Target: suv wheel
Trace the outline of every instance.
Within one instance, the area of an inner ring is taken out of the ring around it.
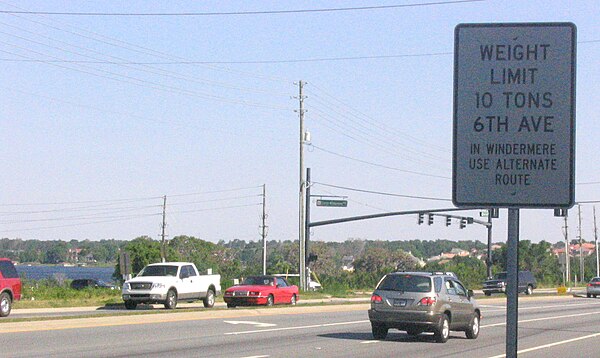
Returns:
[[[478,336],[480,328],[480,317],[478,313],[476,311],[473,316],[469,325],[469,326],[465,332],[468,339],[476,339]]]
[[[0,317],[5,317],[9,315],[11,311],[11,306],[12,302],[10,296],[5,292],[0,295]]]
[[[450,329],[449,328],[449,319],[448,317],[445,313],[441,318],[439,324],[434,333],[434,337],[436,342],[440,343],[444,343],[448,341]]]
[[[530,285],[528,285],[525,292],[526,295],[531,295],[533,291],[533,287]]]
[[[381,340],[385,340],[387,336],[388,332],[388,328],[385,326],[381,325],[377,325],[372,323],[372,334],[374,338],[374,339]]]

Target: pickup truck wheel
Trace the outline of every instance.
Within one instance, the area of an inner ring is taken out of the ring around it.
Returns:
[[[203,300],[203,304],[205,308],[211,308],[214,306],[215,300],[215,294],[213,290],[212,289],[208,289],[206,297]]]
[[[484,292],[485,296],[491,296],[491,293],[489,292]]]
[[[134,310],[137,306],[137,303],[135,301],[127,300],[129,301],[125,301],[125,305],[126,309],[130,310]]]
[[[292,305],[296,305],[297,301],[297,298],[295,294],[293,295],[292,296],[290,303]]]
[[[274,302],[274,298],[273,295],[269,295],[267,298],[267,302],[266,305],[269,306],[273,306]]]
[[[5,317],[9,315],[11,311],[12,301],[8,293],[5,292],[0,295],[0,317]]]
[[[164,306],[167,309],[175,309],[177,304],[177,295],[175,291],[173,290],[169,290],[167,294],[167,296]]]
[[[231,303],[227,303],[227,308],[236,308],[236,305]]]
[[[526,295],[531,295],[533,291],[533,287],[530,285],[528,285],[525,292]]]

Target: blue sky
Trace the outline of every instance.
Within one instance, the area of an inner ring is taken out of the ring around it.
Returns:
[[[305,147],[306,166],[311,167],[315,194],[348,196],[348,208],[323,208],[312,205],[313,220],[395,211],[452,207],[452,121],[454,28],[458,23],[571,21],[578,26],[577,80],[576,201],[600,200],[600,178],[597,109],[600,72],[600,8],[597,1],[486,1],[414,6],[428,1],[391,1],[315,1],[308,3],[285,1],[158,2],[132,1],[124,3],[84,2],[0,1],[0,10],[91,13],[183,13],[236,12],[397,5],[412,6],[365,10],[276,14],[201,16],[82,16],[0,13],[0,40],[1,78],[0,135],[3,169],[0,173],[0,237],[31,239],[132,239],[143,234],[159,238],[163,195],[167,196],[167,234],[171,237],[183,234],[210,240],[259,239],[261,185],[266,184],[269,240],[297,239],[298,223],[298,121],[297,80],[305,81],[305,127],[311,132],[312,146]],[[485,227],[474,225],[460,231],[456,221],[449,229],[439,220],[432,226],[418,226],[416,215],[314,228],[311,239],[337,241],[353,238],[394,240],[409,239],[487,240]],[[563,220],[554,217],[551,210],[522,210],[521,239],[561,241]],[[593,204],[582,205],[582,238],[593,240]],[[506,239],[506,210],[493,228],[496,241]],[[343,190],[322,184],[419,197],[398,197]],[[577,234],[576,210],[570,211],[569,232],[573,239]],[[478,210],[464,214],[478,216]]]

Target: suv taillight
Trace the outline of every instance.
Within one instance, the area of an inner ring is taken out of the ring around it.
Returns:
[[[374,303],[381,303],[382,301],[382,297],[378,295],[374,294],[373,294],[371,298],[371,302]]]
[[[434,297],[424,297],[419,301],[418,305],[427,306],[431,306],[435,304],[436,302],[436,298]]]

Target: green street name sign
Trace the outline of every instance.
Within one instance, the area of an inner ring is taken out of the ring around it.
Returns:
[[[347,200],[323,200],[321,199],[316,201],[316,205],[318,206],[333,207],[347,207]]]

